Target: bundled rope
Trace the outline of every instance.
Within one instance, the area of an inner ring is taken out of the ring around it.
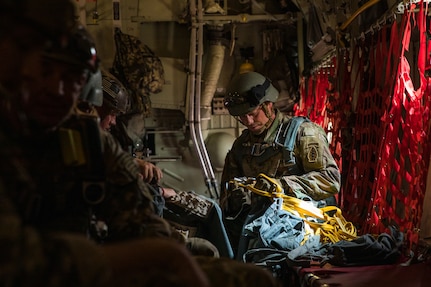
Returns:
[[[312,234],[308,234],[307,239],[311,235],[320,235],[320,241],[323,243],[334,243],[343,240],[351,240],[357,238],[357,232],[355,226],[344,218],[340,209],[335,206],[328,206],[319,208],[314,206],[311,201],[307,201],[294,197],[285,194],[283,188],[280,183],[264,174],[259,174],[255,181],[235,182],[235,184],[261,196],[269,197],[278,203],[278,207],[299,217],[301,217],[308,226],[307,230],[311,230]],[[260,180],[266,180],[270,185],[269,191],[267,191],[256,188],[256,183]]]

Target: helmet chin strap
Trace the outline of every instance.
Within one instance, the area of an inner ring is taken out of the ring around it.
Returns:
[[[262,108],[265,114],[268,119],[267,123],[264,125],[265,129],[265,130],[269,128],[273,122],[275,118],[275,112],[273,106],[269,109],[266,103],[263,103],[262,106]]]
[[[256,132],[252,134],[259,135],[266,131],[271,125],[274,121],[275,117],[275,112],[273,108],[269,109],[266,103],[263,103],[262,105],[262,109],[268,119],[267,123],[257,132]]]

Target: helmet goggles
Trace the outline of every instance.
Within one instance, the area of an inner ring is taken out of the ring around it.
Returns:
[[[249,90],[241,94],[237,92],[232,92],[228,94],[224,101],[224,105],[229,111],[232,116],[240,116],[248,113],[252,111],[259,105],[262,103],[262,99],[266,96],[266,91],[270,85],[270,81],[266,78],[263,84],[256,85]]]

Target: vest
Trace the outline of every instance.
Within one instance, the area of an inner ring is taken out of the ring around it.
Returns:
[[[297,117],[292,117],[289,121],[281,123],[279,126],[273,143],[256,143],[252,145],[249,143],[245,143],[244,148],[236,154],[236,158],[237,162],[241,162],[241,158],[246,155],[251,155],[257,157],[257,162],[263,163],[281,150],[279,149],[283,149],[283,157],[285,162],[288,167],[289,174],[294,175],[302,174],[296,162],[294,151],[297,133],[300,126],[303,122],[309,122],[310,120],[305,117]]]

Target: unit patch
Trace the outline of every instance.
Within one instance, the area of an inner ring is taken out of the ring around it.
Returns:
[[[307,147],[308,152],[307,154],[307,158],[308,162],[313,163],[317,162],[317,160],[319,156],[318,148],[317,144],[313,143],[309,143]]]

